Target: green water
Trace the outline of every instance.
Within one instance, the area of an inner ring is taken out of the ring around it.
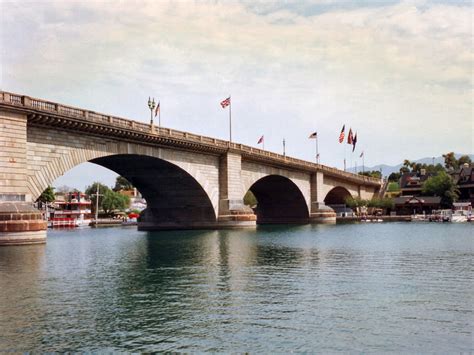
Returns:
[[[275,352],[304,351],[423,352],[450,352],[473,351],[473,282],[474,226],[469,224],[445,224],[381,223],[369,225],[357,224],[330,226],[267,227],[252,231],[137,232],[134,227],[61,231],[50,231],[46,246],[0,247],[0,350],[29,351],[166,351]]]

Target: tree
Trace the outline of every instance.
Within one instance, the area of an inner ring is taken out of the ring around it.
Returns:
[[[360,207],[367,206],[368,202],[368,201],[359,197],[352,197],[350,196],[345,199],[345,204],[351,209]]]
[[[92,213],[95,213],[97,202],[95,194],[97,193],[97,185],[99,188],[99,200],[99,208],[101,207],[103,202],[104,196],[107,191],[111,191],[109,187],[99,182],[94,182],[94,183],[86,188],[85,192],[90,198],[92,202]]]
[[[129,207],[130,200],[128,196],[113,191],[109,189],[105,192],[101,206],[105,213],[109,214],[115,210],[123,211]]]
[[[381,172],[377,170],[373,170],[373,171],[360,172],[357,174],[365,176],[372,177],[380,179],[382,177]]]
[[[458,160],[458,166],[460,167],[467,163],[467,164],[471,164],[472,163],[471,159],[468,155],[465,155],[461,156]]]
[[[50,203],[55,201],[55,196],[54,187],[48,186],[42,193],[38,199],[37,200],[40,204],[41,205],[44,203]]]
[[[245,205],[250,206],[254,206],[258,204],[258,202],[256,198],[253,193],[252,193],[249,189],[245,195],[243,200]]]
[[[446,169],[450,170],[451,169],[457,169],[459,165],[457,160],[454,155],[454,152],[450,152],[446,154],[443,154],[443,157],[445,161],[445,165]]]
[[[424,184],[422,190],[422,194],[429,196],[437,196],[441,197],[441,207],[451,208],[453,202],[455,202],[459,196],[459,191],[451,177],[444,171],[441,171],[435,176],[428,178]]]
[[[71,187],[66,185],[62,185],[58,187],[57,187],[56,191],[58,192],[56,193],[67,194],[74,191],[74,188]]]
[[[390,182],[398,182],[401,176],[401,174],[399,173],[393,172],[389,175],[388,180]]]
[[[113,189],[115,191],[125,190],[129,190],[133,189],[133,185],[125,178],[121,176],[118,176],[116,179],[115,185]]]

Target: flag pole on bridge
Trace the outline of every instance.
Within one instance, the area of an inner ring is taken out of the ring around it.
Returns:
[[[316,163],[319,163],[319,159],[318,144],[318,136],[316,131],[315,131],[307,138],[311,139],[315,139],[316,158]]]
[[[229,106],[229,146],[232,141],[232,129],[231,110],[231,97],[229,94],[229,97],[219,103],[224,110],[225,108],[225,107]]]

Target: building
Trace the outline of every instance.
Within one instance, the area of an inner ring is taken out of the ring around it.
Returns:
[[[460,193],[458,201],[461,202],[469,202],[474,206],[474,164],[467,164],[467,163],[458,169],[449,173],[455,182],[458,188]]]
[[[431,214],[433,210],[439,209],[440,207],[441,198],[434,196],[401,196],[394,199],[394,207],[397,215],[426,214]]]
[[[418,196],[422,194],[422,189],[423,185],[427,179],[433,176],[434,174],[426,173],[425,169],[421,169],[420,172],[414,172],[404,173],[400,178],[399,184],[400,186],[401,196]]]

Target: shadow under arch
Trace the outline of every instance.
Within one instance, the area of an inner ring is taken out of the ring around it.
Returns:
[[[254,211],[257,217],[257,224],[281,224],[296,223],[300,224],[309,222],[309,211],[304,197],[297,185],[288,178],[278,175],[268,175],[255,182],[249,189],[254,195],[258,203]]]
[[[207,228],[214,226],[217,218],[211,200],[201,185],[187,172],[174,164],[158,158],[143,155],[127,154],[118,154],[92,159],[91,162],[114,171],[127,179],[138,189],[147,203],[147,207],[141,214],[138,225],[138,229],[145,230]]]
[[[329,206],[338,206],[344,205],[346,204],[345,200],[349,197],[353,197],[352,196],[349,191],[345,188],[340,186],[335,187],[329,191],[324,200],[325,204]]]

